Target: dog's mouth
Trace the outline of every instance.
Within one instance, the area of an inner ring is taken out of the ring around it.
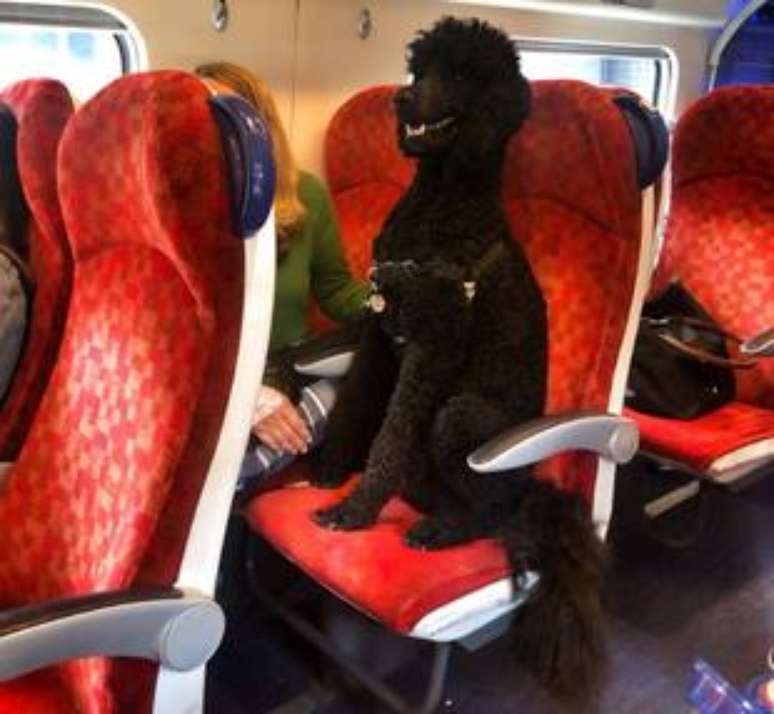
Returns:
[[[423,137],[430,134],[441,131],[455,124],[456,118],[449,116],[433,123],[425,123],[414,125],[407,123],[404,124],[404,131],[406,138]]]
[[[423,154],[433,152],[443,148],[455,133],[456,117],[452,116],[446,116],[434,122],[413,123],[407,122],[402,123],[402,142],[404,150],[410,154]]]

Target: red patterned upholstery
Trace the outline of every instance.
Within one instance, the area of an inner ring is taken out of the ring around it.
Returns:
[[[397,128],[392,102],[395,86],[387,85],[369,89],[343,105],[332,119],[325,137],[325,158],[328,183],[334,202],[340,226],[345,254],[355,275],[365,277],[371,258],[371,245],[387,215],[412,181],[414,170],[414,163],[403,156],[397,149]]]
[[[695,103],[678,122],[673,145],[673,189],[672,206],[664,247],[654,282],[656,292],[675,279],[680,279],[723,327],[745,338],[774,326],[774,125],[771,120],[774,109],[774,86],[737,86],[720,89]],[[644,449],[696,467],[749,442],[750,424],[760,438],[774,437],[774,412],[764,411],[774,409],[774,360],[762,361],[756,369],[737,371],[737,403],[714,415],[679,424],[667,419],[638,418]],[[751,404],[764,409],[748,408]]]
[[[648,436],[643,448],[665,458],[684,464],[694,471],[701,473],[711,472],[713,464],[722,457],[752,444],[774,438],[774,420],[771,411],[746,404],[732,402],[712,412],[692,420],[672,420],[626,411],[637,420],[640,429]]]
[[[656,278],[657,284],[662,285],[678,277],[721,325],[745,338],[774,326],[774,125],[771,120],[774,109],[774,86],[737,86],[719,89],[694,104],[678,122],[674,142],[672,210],[663,251]],[[756,369],[739,373],[739,400],[774,409],[774,361],[768,360]]]
[[[72,298],[59,358],[31,429],[0,500],[0,523],[10,524],[0,541],[0,601],[10,606],[146,583],[170,585],[175,579],[191,517],[218,437],[231,382],[241,317],[243,247],[231,236],[225,170],[220,135],[209,110],[207,91],[198,79],[178,71],[132,75],[116,81],[82,108],[71,121],[63,137],[59,163],[62,210],[73,247],[75,265]],[[72,709],[90,714],[112,712],[116,703],[109,660],[93,659],[69,663],[57,671]],[[0,711],[11,711],[9,702],[18,683],[0,687]],[[136,697],[138,693],[122,687],[121,692]],[[121,663],[121,680],[129,674]],[[47,709],[52,714],[69,708]]]
[[[66,123],[73,112],[73,103],[67,90],[60,82],[53,80],[24,80],[0,92],[0,102],[9,106],[16,118],[18,126],[17,157],[21,182],[30,213],[29,223],[30,267],[37,283],[29,332],[23,356],[0,414],[0,461],[14,460],[20,449],[48,381],[60,345],[70,293],[72,277],[72,259],[57,196],[56,165],[57,148]]]
[[[500,579],[511,573],[505,552],[492,540],[479,540],[459,547],[433,552],[425,552],[405,547],[402,536],[418,520],[419,514],[398,498],[392,499],[383,511],[377,525],[367,530],[345,534],[317,527],[310,518],[315,511],[339,501],[354,487],[354,478],[344,487],[334,490],[299,487],[273,490],[253,500],[247,513],[250,523],[268,537],[283,554],[365,612],[398,632],[408,633],[423,615],[455,597]],[[377,583],[379,592],[376,599],[373,590]],[[322,553],[328,565],[321,563]]]
[[[535,82],[533,115],[511,144],[504,180],[504,200],[515,238],[523,241],[549,305],[550,339],[549,412],[609,408],[611,382],[633,292],[640,247],[640,198],[628,128],[607,93],[578,82]],[[325,531],[312,522],[311,513],[341,496],[299,484],[267,491],[253,499],[246,513],[251,526],[318,581],[358,608],[400,632],[408,633],[427,612],[510,574],[504,551],[491,539],[433,553],[418,552],[403,545],[402,536],[418,516],[397,498],[392,500],[372,529],[348,533]],[[379,87],[361,92],[343,106],[333,120],[326,144],[331,189],[341,219],[347,254],[360,272],[368,261],[371,241],[384,217],[410,179],[410,164],[398,154],[390,102],[393,88]],[[545,468],[547,474],[591,499],[598,460],[586,454],[567,454]],[[305,467],[297,467],[297,479],[303,480]],[[373,157],[363,150],[364,143],[378,154]]]
[[[357,95],[358,100],[345,103],[333,117],[326,132],[324,153],[328,186],[333,198],[345,255],[354,276],[364,278],[371,261],[371,244],[380,230],[384,220],[412,180],[414,169],[413,163],[399,152],[396,145],[397,129],[392,103],[395,86],[385,85],[372,88]],[[328,330],[333,323],[314,305],[309,319],[313,328],[317,332]],[[362,115],[368,117],[368,122],[361,122]],[[378,125],[378,131],[371,130]]]

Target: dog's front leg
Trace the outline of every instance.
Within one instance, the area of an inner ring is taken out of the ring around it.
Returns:
[[[364,468],[369,450],[382,422],[398,371],[397,359],[375,316],[367,317],[354,361],[339,390],[336,402],[329,419],[325,441],[320,452],[312,480],[316,486],[333,487],[340,485],[354,472]]]
[[[379,513],[388,500],[402,490],[406,478],[418,477],[417,470],[426,468],[428,457],[426,450],[427,436],[438,406],[449,394],[464,362],[464,352],[452,350],[430,351],[417,344],[411,344],[406,347],[396,388],[389,405],[385,419],[369,453],[366,470],[357,486],[346,500],[336,506],[317,512],[316,517],[317,522],[329,528],[349,530],[366,527],[375,521]]]

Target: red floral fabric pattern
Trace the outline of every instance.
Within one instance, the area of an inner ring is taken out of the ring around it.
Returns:
[[[549,413],[582,409],[607,409],[613,373],[633,291],[640,244],[640,193],[637,186],[635,160],[628,127],[607,93],[577,82],[534,82],[532,116],[510,144],[503,189],[505,208],[515,239],[522,241],[549,305]],[[507,575],[510,570],[502,549],[489,539],[435,553],[419,553],[404,546],[401,537],[418,516],[398,499],[392,499],[373,528],[353,533],[328,532],[317,527],[310,514],[342,495],[296,485],[269,490],[253,499],[246,514],[251,525],[305,571],[352,604],[400,632],[408,632],[430,610]],[[346,253],[359,275],[370,260],[370,245],[387,213],[411,179],[411,164],[398,153],[391,99],[394,88],[379,87],[356,94],[335,116],[326,143],[330,188],[339,214]],[[566,454],[543,465],[543,474],[591,499],[598,460],[587,454]],[[303,480],[307,466],[297,466],[294,475]]]
[[[725,87],[696,102],[678,122],[674,140],[672,208],[665,242],[655,281],[657,287],[663,287],[671,280],[679,278],[721,325],[745,339],[774,326],[774,122],[774,87],[766,86]],[[762,361],[756,369],[738,372],[738,400],[771,409],[774,405],[774,360]]]
[[[73,111],[72,101],[65,86],[54,80],[25,80],[0,91],[0,102],[9,106],[17,121],[17,158],[21,182],[30,213],[29,220],[30,268],[37,284],[28,334],[23,355],[0,414],[0,460],[11,461],[17,456],[50,376],[61,340],[71,288],[72,274],[72,259],[57,196],[56,164],[57,150],[65,125]]]
[[[197,79],[178,71],[132,75],[116,81],[81,109],[67,127],[60,152],[60,190],[63,213],[73,247],[75,269],[72,300],[59,358],[30,432],[0,500],[0,523],[14,523],[0,543],[0,600],[7,605],[29,604],[52,598],[127,587],[140,582],[169,586],[175,578],[191,517],[219,433],[236,354],[242,290],[242,244],[231,235],[221,138],[207,106],[208,92]],[[108,659],[88,659],[67,664],[57,669],[74,708],[88,714],[112,712],[116,705]],[[9,693],[0,685],[0,712]]]

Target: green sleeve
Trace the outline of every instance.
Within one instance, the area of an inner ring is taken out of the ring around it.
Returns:
[[[353,278],[343,254],[338,228],[330,198],[324,186],[315,178],[308,174],[302,174],[301,193],[308,196],[306,203],[309,212],[307,216],[308,229],[312,231],[311,284],[313,295],[323,311],[328,317],[338,322],[348,322],[362,313],[368,290],[367,284],[363,281]]]

